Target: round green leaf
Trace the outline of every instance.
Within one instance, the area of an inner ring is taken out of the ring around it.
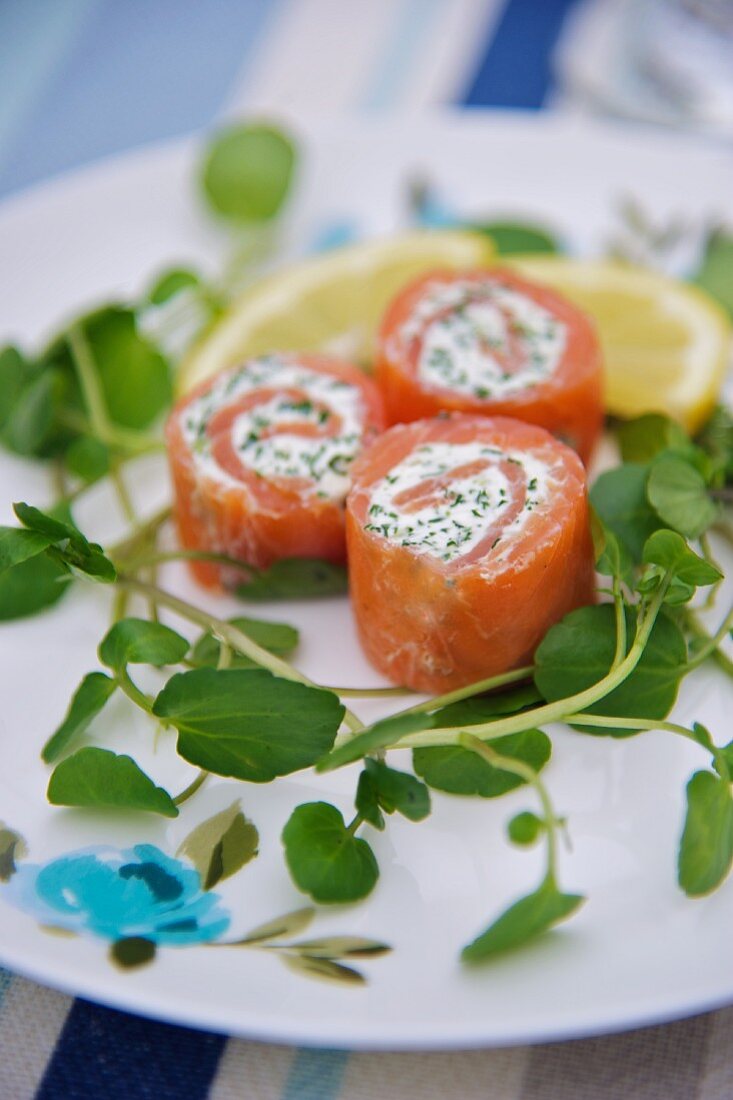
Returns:
[[[520,846],[528,846],[535,842],[543,830],[545,823],[535,814],[527,810],[514,816],[509,822],[507,828],[508,835],[511,841]]]
[[[63,597],[70,587],[70,574],[62,564],[53,560],[43,553],[11,567],[0,575],[0,621],[7,621],[30,616],[51,607]]]
[[[617,538],[636,562],[640,561],[645,541],[661,524],[647,497],[647,484],[649,467],[633,463],[627,463],[600,475],[592,487],[590,495],[591,502],[603,523]]]
[[[692,551],[680,534],[673,531],[663,529],[656,532],[648,539],[643,552],[643,562],[659,566],[663,570],[670,573],[684,584],[692,586],[707,586],[715,583],[723,577],[720,571],[708,561],[702,558]]]
[[[265,782],[312,765],[331,747],[345,711],[334,693],[275,677],[263,670],[233,669],[219,670],[203,668],[173,675],[158,696],[153,707],[154,713],[179,729],[178,751],[188,762],[218,774],[256,782]]]
[[[366,841],[351,834],[346,827],[341,813],[332,805],[322,802],[301,804],[293,812],[283,831],[282,837],[287,865],[297,886],[315,900],[322,903],[340,903],[360,900],[371,892],[379,876],[379,870],[374,854]]]
[[[661,414],[649,413],[631,420],[619,422],[615,429],[620,446],[622,458],[625,463],[648,463],[661,452],[668,449],[684,451],[690,448],[690,440],[682,426],[677,422]]]
[[[697,538],[717,519],[718,509],[709,496],[706,483],[699,471],[681,457],[665,454],[654,462],[649,473],[648,488],[648,499],[665,524],[689,538]]]
[[[500,255],[505,255],[546,253],[552,254],[562,252],[563,248],[556,237],[543,227],[523,222],[493,221],[479,224],[474,227],[491,237]]]
[[[95,747],[81,749],[58,764],[49,781],[47,796],[50,803],[64,806],[98,808],[116,808],[147,811],[170,817],[178,817],[178,809],[167,791],[157,786],[130,756]]]
[[[232,126],[216,136],[207,150],[203,170],[203,188],[209,202],[215,212],[227,218],[244,222],[259,222],[272,218],[282,206],[291,184],[295,160],[295,147],[287,135],[274,127],[262,124]]]
[[[159,275],[149,291],[147,296],[149,304],[156,305],[163,305],[182,291],[194,289],[200,286],[202,280],[193,270],[182,268],[172,268]]]
[[[160,623],[134,618],[126,618],[115,623],[100,644],[98,653],[102,663],[119,672],[128,664],[149,664],[159,667],[180,662],[185,656],[189,647],[188,641],[176,632]]]
[[[235,617],[227,621],[240,630],[260,646],[274,654],[285,655],[291,652],[297,647],[299,640],[299,633],[297,629],[285,623],[272,622],[246,617]],[[217,667],[220,653],[220,642],[209,631],[198,639],[191,653],[191,661],[197,667]],[[229,667],[238,668],[250,668],[257,667],[256,662],[239,653],[233,653]]]
[[[93,482],[106,475],[110,468],[110,455],[108,447],[98,440],[90,437],[80,437],[69,445],[64,457],[66,465],[70,472],[88,482]]]
[[[490,765],[475,753],[457,745],[421,748],[413,749],[413,765],[416,773],[422,777],[430,787],[453,794],[489,798],[498,797],[522,785],[525,781],[520,777]],[[538,772],[545,766],[551,755],[551,743],[546,734],[539,730],[531,729],[499,738],[490,744],[499,754],[523,761]]]

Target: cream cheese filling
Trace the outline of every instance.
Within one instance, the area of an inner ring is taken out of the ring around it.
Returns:
[[[523,452],[503,451],[479,441],[461,444],[442,442],[426,443],[417,447],[372,487],[365,529],[376,533],[393,545],[412,548],[417,553],[429,555],[444,562],[451,562],[469,553],[498,525],[497,543],[521,533],[530,514],[548,500],[551,472],[547,464],[535,456]],[[523,470],[523,497],[521,511],[502,527],[502,516],[507,513],[515,492],[502,464],[514,463]],[[399,497],[425,484],[428,500],[415,499],[412,505]],[[461,474],[458,470],[473,465],[474,470]]]
[[[563,356],[567,340],[567,327],[547,310],[522,293],[487,279],[479,283],[468,280],[431,284],[398,335],[404,346],[418,334],[421,338],[416,375],[424,385],[479,399],[498,399],[527,390],[553,376]]]
[[[196,467],[207,476],[229,484],[237,484],[236,478],[220,467],[212,452],[212,440],[206,430],[215,413],[260,390],[299,391],[295,398],[286,392],[275,392],[237,415],[230,428],[235,452],[244,466],[265,479],[304,479],[311,483],[313,493],[324,499],[342,503],[350,486],[350,466],[361,448],[365,412],[360,389],[340,379],[299,365],[296,359],[280,356],[263,356],[225,374],[204,394],[188,406],[183,415],[183,435],[193,454]],[[330,413],[340,419],[339,431],[333,435],[325,434]],[[314,431],[314,435],[304,435],[293,429],[303,425]]]

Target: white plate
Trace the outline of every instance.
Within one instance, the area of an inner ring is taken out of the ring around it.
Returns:
[[[320,911],[313,930],[369,935],[392,943],[392,955],[363,964],[370,981],[366,989],[347,989],[299,978],[266,953],[165,948],[149,968],[123,974],[107,963],[105,942],[90,936],[60,939],[41,930],[33,916],[0,904],[0,958],[9,968],[90,998],[166,1019],[269,1040],[370,1048],[436,1048],[540,1041],[610,1031],[693,1013],[733,1001],[733,972],[728,965],[733,882],[705,900],[688,901],[674,884],[685,780],[704,760],[696,746],[657,732],[618,742],[559,731],[546,777],[559,810],[568,817],[573,849],[562,856],[562,885],[590,898],[575,920],[521,952],[469,973],[458,965],[458,950],[511,900],[539,882],[542,854],[511,849],[503,832],[509,816],[534,804],[527,790],[490,802],[434,795],[434,814],[421,825],[391,819],[386,833],[370,836],[382,869],[380,884],[366,904]],[[731,209],[730,162],[721,151],[636,132],[584,128],[545,119],[476,115],[401,123],[322,124],[308,128],[306,168],[289,229],[288,247],[296,250],[336,218],[356,222],[365,233],[391,230],[401,223],[405,173],[427,169],[456,207],[464,211],[536,214],[555,222],[582,251],[598,251],[611,229],[611,204],[621,193],[634,193],[658,213],[720,214]],[[81,674],[95,667],[95,648],[107,622],[107,594],[82,586],[45,617],[0,627],[3,707],[0,719],[0,817],[27,838],[30,861],[40,863],[91,844],[153,843],[172,856],[191,827],[238,796],[262,832],[261,856],[218,890],[232,917],[232,934],[304,904],[284,868],[278,836],[293,804],[325,796],[348,814],[356,775],[351,769],[323,778],[304,773],[267,787],[212,780],[175,821],[50,809],[43,800],[47,775],[37,751],[60,717]],[[8,202],[0,213],[0,333],[32,344],[78,306],[139,289],[157,267],[178,259],[216,266],[223,244],[195,204],[192,185],[195,149],[187,143],[145,150],[61,179]],[[378,684],[358,649],[346,600],[262,609],[303,627],[300,667],[323,682]],[[95,743],[130,749],[171,790],[185,785],[191,769],[176,759],[165,736],[153,752],[151,732],[121,701],[94,724]],[[707,668],[685,682],[676,712],[680,721],[699,719],[725,738],[732,694],[722,674]],[[46,474],[34,465],[1,456],[0,481],[4,522],[12,499],[47,500]],[[78,518],[101,533],[115,526],[100,496],[91,496]],[[163,479],[139,470],[135,485],[149,506],[166,493]],[[181,568],[170,567],[165,583],[200,600]],[[360,709],[369,718],[379,711],[373,703]]]

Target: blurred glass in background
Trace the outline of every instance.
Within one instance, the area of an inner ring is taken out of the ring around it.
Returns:
[[[733,138],[733,0],[588,0],[577,7],[557,51],[557,70],[568,102],[576,101],[599,110],[669,126],[678,126],[725,138]]]

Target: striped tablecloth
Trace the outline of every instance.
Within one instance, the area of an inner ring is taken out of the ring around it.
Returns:
[[[421,110],[440,103],[541,109],[557,101],[550,60],[578,0],[0,0],[0,196],[119,150],[188,133],[244,111],[344,109],[366,111]],[[733,1009],[624,1035],[527,1048],[432,1054],[369,1054],[270,1046],[153,1022],[74,999],[0,970],[0,1100],[97,1100],[201,1100],[439,1100],[728,1100],[733,1097]]]

